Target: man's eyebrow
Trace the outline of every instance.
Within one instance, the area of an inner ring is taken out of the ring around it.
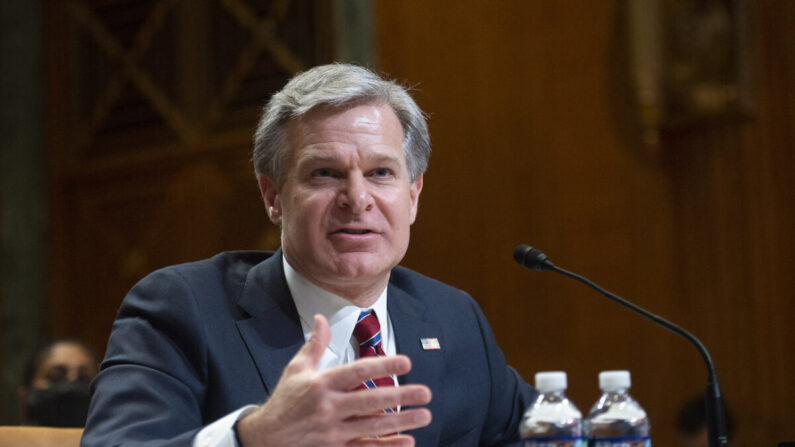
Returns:
[[[400,159],[394,155],[377,153],[368,157],[369,161],[380,164],[380,163],[393,164],[400,164]]]
[[[297,161],[297,164],[316,163],[324,163],[337,161],[339,157],[331,154],[320,152],[309,152],[301,155]],[[390,164],[400,164],[400,158],[391,154],[379,153],[368,155],[367,161],[379,164],[383,163]]]
[[[333,155],[329,154],[320,152],[309,152],[301,155],[297,161],[298,164],[312,163],[317,162],[332,162],[338,158]]]

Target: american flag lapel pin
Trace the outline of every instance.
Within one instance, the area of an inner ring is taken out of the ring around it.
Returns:
[[[424,350],[439,350],[441,349],[440,344],[437,338],[433,337],[435,338],[422,338],[420,339],[423,351]]]

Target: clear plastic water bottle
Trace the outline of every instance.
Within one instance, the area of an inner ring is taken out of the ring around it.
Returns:
[[[540,372],[535,375],[535,385],[540,394],[536,400],[526,411],[520,426],[521,447],[583,447],[582,414],[566,397],[567,379],[566,372],[556,372]]]
[[[603,394],[591,409],[585,424],[585,431],[589,440],[589,447],[651,447],[649,420],[645,411],[628,393],[631,383],[629,371],[604,371],[599,374],[599,386]]]

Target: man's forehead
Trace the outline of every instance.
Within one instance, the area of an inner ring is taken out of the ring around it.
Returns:
[[[291,161],[302,163],[309,161],[331,161],[339,158],[339,155],[330,150],[330,143],[348,144],[353,135],[366,138],[372,135],[372,145],[367,146],[368,150],[361,154],[369,161],[405,163],[404,139],[403,128],[391,107],[384,103],[364,103],[341,107],[329,106],[319,106],[299,117],[291,119],[287,126],[288,157]]]
[[[372,100],[362,99],[364,100],[353,101],[340,104],[321,104],[313,107],[298,117],[298,119],[309,117],[315,117],[328,116],[340,114],[355,108],[362,107],[369,107],[382,108],[390,110],[394,113],[391,106],[387,102],[379,100]]]
[[[297,163],[301,164],[319,162],[332,162],[340,159],[341,155],[335,152],[327,151],[318,146],[304,147],[299,153],[297,159]],[[362,156],[366,161],[380,163],[389,163],[400,164],[404,159],[402,152],[398,155],[391,152],[381,151],[376,147],[363,153]]]
[[[388,128],[399,131],[402,137],[403,129],[398,117],[390,105],[382,102],[350,103],[342,106],[326,105],[317,106],[301,116],[291,118],[287,124],[288,129],[293,129],[311,126],[319,126],[328,127],[335,124],[351,126],[360,130],[375,129],[384,130]]]

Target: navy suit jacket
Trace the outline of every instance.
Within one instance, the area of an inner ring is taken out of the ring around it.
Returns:
[[[99,373],[92,384],[92,401],[81,446],[165,446],[188,445],[202,427],[247,404],[262,404],[274,389],[287,363],[305,342],[299,318],[285,279],[280,252],[224,252],[207,260],[165,268],[146,276],[128,294],[118,312]],[[428,406],[434,418],[429,426],[411,431],[419,446],[455,446],[500,445],[516,440],[521,414],[535,397],[535,391],[508,366],[480,309],[468,294],[398,266],[391,273],[388,289],[388,312],[393,326],[397,351],[411,358],[413,369],[398,382],[426,384],[432,390],[433,400]],[[438,338],[441,350],[422,350],[421,338]]]

